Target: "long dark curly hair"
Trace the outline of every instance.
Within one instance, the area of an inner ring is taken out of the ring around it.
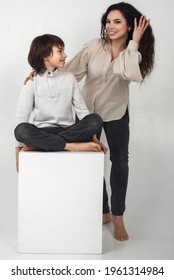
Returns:
[[[139,22],[139,20],[142,15],[142,13],[140,12],[130,4],[123,2],[119,2],[121,3],[114,4],[108,7],[108,8],[101,18],[101,37],[104,43],[108,43],[108,37],[106,31],[106,20],[108,15],[110,11],[117,10],[119,10],[125,18],[129,27],[131,27],[130,31],[128,33],[127,44],[128,46],[129,41],[132,40],[132,36],[134,29],[134,19],[137,18],[137,22]],[[154,66],[155,46],[155,39],[153,34],[152,27],[149,25],[146,30],[141,39],[139,45],[139,49],[138,49],[142,56],[142,60],[140,64],[140,68],[141,72],[143,78],[147,77],[152,71]]]

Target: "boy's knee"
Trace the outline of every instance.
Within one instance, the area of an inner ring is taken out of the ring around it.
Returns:
[[[92,114],[88,115],[88,118],[89,124],[91,128],[92,129],[97,132],[102,129],[103,124],[103,120],[102,119],[99,115],[95,113],[90,113]]]
[[[21,123],[17,125],[14,131],[15,136],[17,140],[18,140],[21,136],[22,138],[26,132],[26,128],[28,127],[28,123]],[[25,133],[24,132],[25,130]]]

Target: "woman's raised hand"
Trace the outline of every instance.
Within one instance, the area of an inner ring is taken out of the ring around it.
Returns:
[[[140,18],[138,24],[137,22],[137,18],[134,19],[134,29],[133,33],[132,40],[138,43],[139,43],[144,33],[149,25],[150,20],[147,20],[145,16],[142,15]]]

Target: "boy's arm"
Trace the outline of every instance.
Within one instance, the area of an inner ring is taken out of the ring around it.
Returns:
[[[16,112],[16,125],[23,122],[28,122],[30,118],[31,113],[34,105],[34,82],[32,81],[28,81],[27,85],[23,86],[22,90],[21,91],[17,105]]]
[[[77,115],[79,119],[80,120],[85,117],[85,116],[89,114],[89,111],[87,107],[83,97],[81,93],[80,94],[80,90],[76,80],[74,76],[72,74],[73,82],[73,91],[72,104]]]
[[[26,86],[23,87],[20,94],[16,110],[16,125],[23,122],[29,122],[29,119],[31,114],[32,108],[33,110],[34,97],[33,82],[31,82],[29,81]],[[16,167],[17,173],[19,169],[19,153],[23,146],[23,143],[21,143],[16,140],[15,146],[16,145],[15,149]]]
[[[17,173],[19,170],[19,153],[22,148],[23,147],[16,147],[15,150],[16,166]]]

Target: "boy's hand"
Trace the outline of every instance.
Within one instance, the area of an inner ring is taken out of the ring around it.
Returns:
[[[18,173],[19,170],[19,153],[22,148],[23,147],[16,147],[15,150],[16,164],[16,169]]]
[[[105,155],[108,151],[108,148],[101,142],[100,142],[96,136],[97,135],[93,135],[92,140],[93,142],[98,143],[101,147],[101,148],[103,151]]]
[[[24,86],[30,78],[31,81],[32,79],[33,81],[33,76],[34,78],[37,74],[37,72],[35,70],[31,72],[28,77],[26,77],[24,81]]]

